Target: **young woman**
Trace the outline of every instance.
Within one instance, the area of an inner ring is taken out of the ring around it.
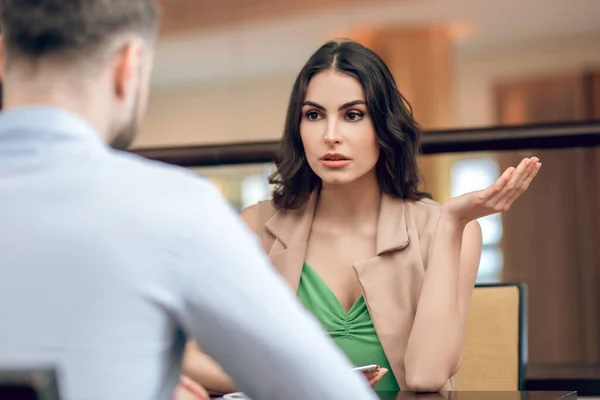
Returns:
[[[459,367],[463,329],[479,264],[482,242],[481,231],[476,219],[506,210],[526,190],[541,166],[537,158],[524,159],[516,168],[509,168],[491,187],[454,198],[440,205],[419,191],[420,180],[416,161],[421,133],[408,104],[400,93],[388,68],[375,53],[355,42],[327,42],[308,61],[295,82],[290,100],[276,173],[271,179],[276,188],[271,201],[262,202],[243,211],[242,217],[259,238],[273,265],[355,365],[376,364],[382,368],[366,376],[382,398],[402,390],[435,391],[451,389],[453,376]],[[189,356],[186,370],[193,378],[202,367]],[[223,378],[201,383],[212,390],[212,382],[225,386],[230,383]]]

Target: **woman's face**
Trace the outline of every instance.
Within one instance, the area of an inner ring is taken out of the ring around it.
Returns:
[[[303,108],[300,126],[300,133],[309,166],[325,184],[348,184],[370,173],[375,177],[375,167],[380,154],[375,132],[366,104],[362,86],[357,80],[350,76],[333,70],[328,70],[316,74],[309,83]]]

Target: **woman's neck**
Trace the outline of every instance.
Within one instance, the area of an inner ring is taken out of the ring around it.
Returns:
[[[374,232],[377,226],[381,197],[381,190],[374,171],[351,183],[340,185],[332,185],[323,183],[320,192],[314,218],[321,226],[326,226],[334,231],[344,231],[348,229],[359,230],[365,232]]]

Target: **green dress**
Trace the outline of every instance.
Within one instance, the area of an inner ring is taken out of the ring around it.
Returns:
[[[373,323],[363,296],[358,299],[348,312],[344,310],[336,296],[318,274],[308,264],[304,263],[297,294],[299,299],[303,304],[321,323],[340,348],[346,353],[352,363],[356,366],[372,364],[377,364],[389,370],[382,378],[374,390],[383,398],[388,398],[400,390],[375,330]]]

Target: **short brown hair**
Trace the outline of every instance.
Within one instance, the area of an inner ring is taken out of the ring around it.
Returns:
[[[63,56],[69,59],[86,57],[98,51],[117,35],[128,33],[134,33],[152,41],[157,30],[159,17],[159,10],[155,0],[1,0],[0,21],[3,33],[5,46],[8,58],[22,57],[34,60],[49,56]]]

